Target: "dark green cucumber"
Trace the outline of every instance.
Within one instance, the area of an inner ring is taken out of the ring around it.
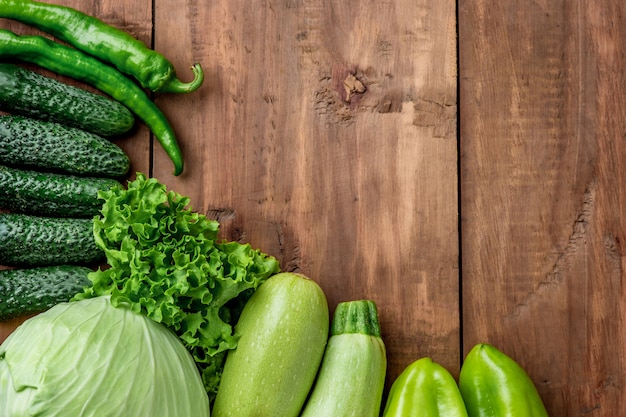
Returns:
[[[98,197],[98,191],[103,191],[123,185],[118,181],[110,178],[94,177],[84,177],[73,175],[34,171],[14,168],[0,165],[0,208],[15,212],[62,217],[91,217],[99,213],[103,203]]]
[[[0,264],[10,266],[47,266],[69,264],[87,265],[104,260],[104,252],[96,246],[93,231],[93,219],[44,217],[15,213],[0,213]]]
[[[75,265],[60,265],[56,266],[35,267],[31,268],[0,270],[0,320],[4,320],[22,315],[42,312],[60,303],[69,301],[73,296],[82,291],[91,284],[88,278],[88,274],[92,270],[86,267]]]
[[[134,125],[134,116],[124,105],[108,97],[88,91],[9,63],[0,63],[0,110],[13,114],[21,115],[59,123],[74,127],[106,137],[120,135],[129,131]]]
[[[78,129],[59,124],[26,117],[10,115],[2,115],[0,119],[0,163],[7,165],[64,172],[77,175],[119,177],[126,175],[129,169],[130,161],[128,156],[119,146],[100,136]]]

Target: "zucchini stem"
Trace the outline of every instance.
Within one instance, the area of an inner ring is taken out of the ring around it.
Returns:
[[[377,307],[374,301],[370,300],[355,300],[339,303],[336,307],[331,327],[331,336],[334,335],[356,333],[368,335],[376,337],[381,337]]]

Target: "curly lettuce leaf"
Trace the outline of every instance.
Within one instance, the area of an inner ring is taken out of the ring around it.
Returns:
[[[280,271],[277,259],[252,248],[249,244],[216,241],[220,224],[189,208],[189,198],[169,190],[157,180],[138,173],[135,180],[129,182],[127,188],[120,187],[101,192],[98,197],[104,200],[100,216],[94,217],[94,234],[97,245],[105,251],[108,267],[90,273],[89,278],[94,285],[75,297],[79,299],[110,294],[112,305],[128,304],[133,311],[142,313],[173,330],[191,353],[201,373],[206,389],[212,399],[216,391],[227,351],[237,346],[237,336],[232,329],[242,307],[255,289],[270,276]]]

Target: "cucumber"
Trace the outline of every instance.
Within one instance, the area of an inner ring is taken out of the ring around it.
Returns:
[[[135,119],[130,110],[120,103],[112,99],[62,82],[10,63],[0,63],[0,110],[8,113],[52,121],[77,128],[106,137],[120,135],[127,132],[133,127]]]
[[[328,337],[329,323],[329,311],[326,297],[319,285],[302,275],[286,272],[273,275],[258,287],[244,307],[235,329],[240,338],[236,348],[228,352],[212,411],[212,417],[297,417],[311,388],[321,361]]]
[[[91,217],[99,213],[103,203],[98,197],[98,191],[103,191],[123,185],[115,179],[95,177],[83,177],[74,175],[19,169],[0,165],[0,208],[15,212],[58,217]]]
[[[68,302],[73,296],[82,291],[91,284],[88,278],[88,274],[92,270],[86,267],[75,265],[58,265],[19,269],[12,269],[0,270],[0,320],[4,320],[22,315],[42,312],[61,302]]]
[[[387,366],[385,346],[381,338],[376,304],[370,300],[355,300],[338,304],[334,313],[330,336],[318,376],[301,417],[378,417],[380,413]]]
[[[15,213],[0,213],[0,264],[10,266],[47,266],[67,264],[85,265],[104,260],[104,253],[96,244],[93,232],[93,219],[44,217]]]
[[[2,115],[0,119],[0,164],[36,169],[56,171],[79,175],[90,176],[121,177],[128,173],[130,162],[128,155],[117,145],[102,137],[82,130],[55,123],[20,116]]]

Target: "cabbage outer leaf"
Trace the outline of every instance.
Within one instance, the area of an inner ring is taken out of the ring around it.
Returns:
[[[0,347],[0,415],[8,417],[44,416],[49,417],[126,417],[149,416],[172,417],[209,417],[209,400],[194,361],[179,339],[170,330],[121,304],[113,308],[108,297],[98,297],[80,301],[60,304],[26,321],[11,334]]]

